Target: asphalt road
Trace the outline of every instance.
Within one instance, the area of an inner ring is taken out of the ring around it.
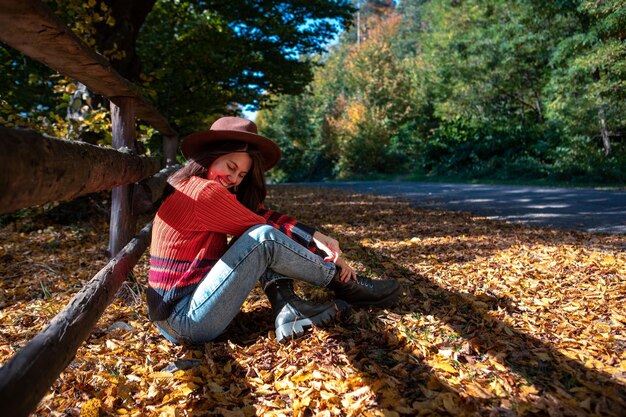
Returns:
[[[579,230],[606,233],[626,234],[626,191],[589,189],[585,188],[563,188],[528,186],[516,186],[411,182],[327,182],[323,183],[303,183],[297,185],[316,185],[349,189],[355,192],[384,195],[408,199],[420,207],[469,212],[491,218],[538,226],[543,226],[571,230]]]

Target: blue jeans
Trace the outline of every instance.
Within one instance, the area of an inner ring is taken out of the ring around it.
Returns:
[[[327,286],[336,271],[336,265],[331,262],[324,262],[322,258],[296,242],[280,231],[269,225],[258,225],[247,230],[228,250],[197,286],[194,292],[177,303],[169,318],[155,323],[163,335],[171,342],[201,343],[213,340],[223,332],[239,311],[241,306],[260,278],[265,286],[277,279],[291,278],[304,281],[319,286]]]

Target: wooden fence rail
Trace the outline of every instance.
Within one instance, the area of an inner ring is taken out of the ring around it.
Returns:
[[[153,176],[135,184],[133,190],[133,196],[132,209],[135,214],[141,214],[149,211],[154,208],[155,205],[164,195],[167,184],[168,177],[176,171],[181,168],[181,165],[171,165],[163,169]]]
[[[0,368],[0,409],[3,415],[14,417],[28,416],[52,385],[55,380],[71,361],[80,345],[85,341],[107,306],[112,302],[115,295],[149,244],[152,224],[150,223],[134,238],[101,270],[89,282],[51,322],[48,326]]]
[[[101,147],[82,142],[63,140],[44,136],[33,131],[9,129],[0,127],[0,167],[0,214],[53,201],[68,200],[89,193],[107,190],[120,185],[136,182],[157,172],[162,164],[158,158],[150,157],[141,157],[109,148]]]

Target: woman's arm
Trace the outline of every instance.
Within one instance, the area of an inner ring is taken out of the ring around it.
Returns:
[[[313,234],[313,240],[318,248],[325,252],[327,255],[323,260],[328,261],[336,262],[342,254],[338,241],[330,237],[325,235],[318,231]]]
[[[272,226],[281,231],[298,243],[307,248],[311,247],[313,243],[313,236],[315,232],[315,229],[298,221],[291,217],[278,212],[262,207],[258,209],[256,213],[264,218],[267,224]]]
[[[342,282],[347,282],[351,279],[357,280],[356,273],[347,263],[344,258],[341,258],[342,253],[338,241],[317,231],[313,234],[313,239],[318,248],[327,253],[327,256],[323,259],[326,261],[333,261],[340,269],[340,278]]]

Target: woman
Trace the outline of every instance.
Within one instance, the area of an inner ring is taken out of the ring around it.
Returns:
[[[182,142],[182,152],[189,162],[168,180],[175,190],[160,207],[153,224],[148,297],[149,316],[168,340],[175,342],[200,343],[209,341],[220,335],[236,315],[259,279],[273,308],[277,339],[281,341],[302,334],[307,327],[323,325],[348,308],[347,302],[358,306],[383,305],[393,301],[400,295],[400,288],[396,281],[374,281],[356,276],[352,268],[344,261],[337,241],[289,217],[262,207],[266,192],[263,172],[275,165],[280,157],[280,150],[274,142],[258,134],[254,123],[239,117],[224,117],[217,120],[209,130],[190,135]],[[293,293],[293,278],[332,289],[338,299],[320,305],[301,299]],[[235,239],[229,245],[227,241],[229,235]],[[314,254],[320,249],[325,257]]]

